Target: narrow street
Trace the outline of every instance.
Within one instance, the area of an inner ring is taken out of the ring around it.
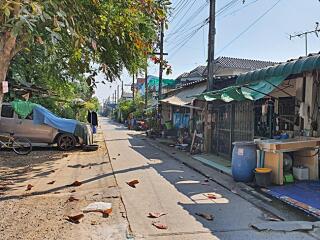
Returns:
[[[148,140],[142,133],[128,130],[121,125],[104,118],[101,121],[114,172],[126,210],[129,224],[135,239],[165,239],[172,240],[181,239],[185,240],[190,239],[291,239],[317,239],[305,233],[297,232],[284,233],[280,232],[257,232],[249,225],[260,222],[265,222],[263,212],[238,196],[212,181],[208,184],[204,184],[205,177],[170,157],[166,153],[162,152],[148,144]],[[162,230],[155,228],[152,224],[154,220],[147,217],[149,212],[159,212],[167,214],[155,220],[166,225],[169,229]],[[215,217],[213,221],[209,221],[198,215],[200,213],[211,214]],[[134,188],[129,187],[127,183],[133,180],[138,180],[139,184]],[[219,197],[215,199],[208,199],[207,193],[212,193]]]

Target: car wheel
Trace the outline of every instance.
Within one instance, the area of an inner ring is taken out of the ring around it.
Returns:
[[[71,134],[62,134],[58,137],[57,142],[58,146],[60,150],[66,151],[74,149],[75,145],[76,145],[76,141],[75,137]]]

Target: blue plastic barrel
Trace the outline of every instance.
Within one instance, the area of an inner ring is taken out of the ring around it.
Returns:
[[[254,175],[254,170],[256,167],[257,163],[257,159],[256,144],[253,142],[234,142],[233,144],[234,146],[232,154],[232,175],[234,180],[238,182],[249,182],[253,181]]]

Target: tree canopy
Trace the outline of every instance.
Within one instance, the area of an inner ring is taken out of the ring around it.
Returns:
[[[122,69],[126,68],[131,73],[135,73],[145,66],[147,55],[153,51],[157,41],[157,33],[160,20],[164,22],[171,1],[165,0],[161,1],[151,0],[32,0],[25,1],[20,0],[1,0],[0,8],[0,83],[6,78],[9,67],[11,65],[12,76],[50,86],[50,81],[57,83],[61,81],[67,84],[71,82],[81,82],[86,75],[89,88],[94,86],[94,78],[98,72],[104,72],[107,81],[113,81],[120,76]],[[59,83],[58,88],[64,86]]]

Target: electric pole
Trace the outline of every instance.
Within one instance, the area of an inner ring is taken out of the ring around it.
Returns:
[[[120,96],[120,92],[119,85],[117,85],[117,102],[119,102]]]
[[[148,75],[147,70],[148,65],[147,65],[146,64],[145,73],[145,109],[147,108],[148,102],[148,80],[147,73]],[[147,63],[148,64],[148,61]]]
[[[133,101],[135,98],[135,77],[133,73],[132,78],[132,91]]]
[[[158,97],[159,101],[161,100],[162,96],[162,87],[163,69],[163,65],[164,47],[164,22],[162,19],[160,26],[160,55],[159,78],[159,88]]]
[[[208,78],[207,82],[208,90],[213,90],[214,82],[214,65],[215,43],[215,36],[216,32],[215,25],[215,16],[216,0],[210,0],[210,5],[209,22],[209,26],[208,45]]]
[[[315,30],[303,32],[298,34],[292,35],[290,35],[290,40],[292,40],[292,38],[301,37],[305,36],[304,37],[305,39],[305,53],[307,57],[308,53],[308,36],[309,34],[313,34],[314,33],[318,38],[318,32],[320,32],[319,26],[319,22],[316,22],[316,26]]]
[[[121,84],[121,98],[123,98],[124,90],[124,84],[122,79]]]

